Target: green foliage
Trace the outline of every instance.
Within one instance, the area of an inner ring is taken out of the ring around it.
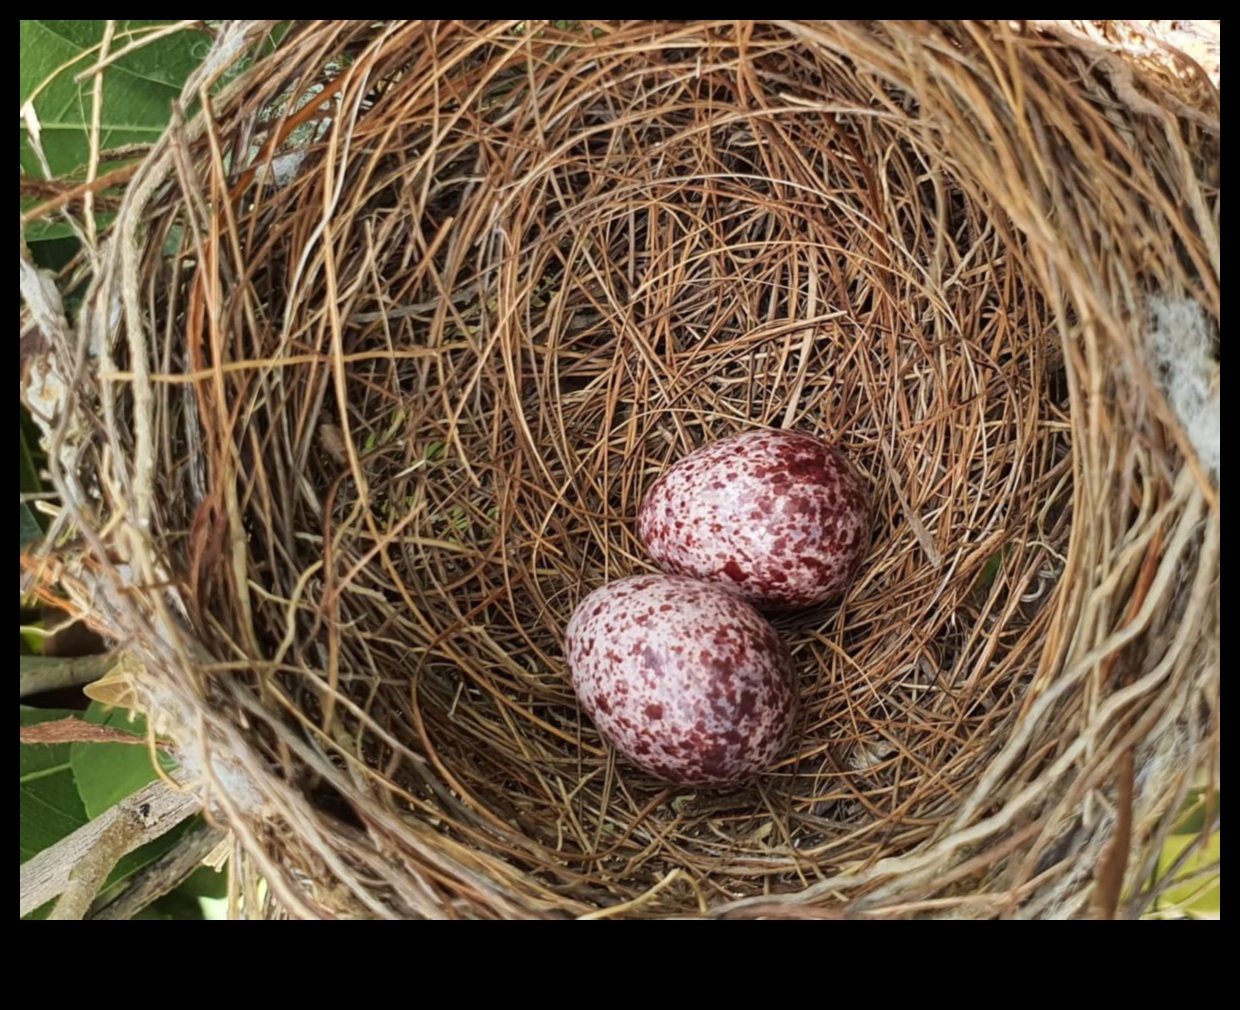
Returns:
[[[86,165],[89,156],[94,77],[77,78],[98,61],[107,22],[100,20],[20,20],[19,25],[19,106],[31,100],[47,165],[43,165],[32,147],[26,122],[20,126],[20,167],[24,173],[42,178],[48,168],[56,179],[77,173]],[[177,31],[137,49],[110,65],[103,76],[100,143],[103,150],[151,143],[167,126],[172,102],[180,93],[184,81],[206,53],[206,35],[189,31]],[[108,50],[115,53],[175,22],[168,20],[118,20]]]
[[[1159,901],[1159,910],[1165,915],[1169,910],[1193,918],[1217,918],[1221,916],[1221,874],[1219,870],[1221,859],[1221,829],[1204,839],[1191,835],[1176,835],[1168,839],[1160,859],[1159,872],[1164,875],[1174,869],[1177,882],[1163,893]]]
[[[30,436],[30,426],[24,410],[19,410],[19,491],[24,492],[37,492],[43,489],[32,446],[35,442]],[[40,539],[43,534],[42,524],[31,506],[26,502],[19,502],[19,517],[20,535],[19,550]]]
[[[988,558],[973,586],[973,592],[982,598],[988,592],[1003,568],[1004,564],[1013,552],[1013,544],[1004,544],[1000,549]]]
[[[205,918],[202,906],[197,898],[179,889],[158,899],[134,916],[134,920],[201,920]]]
[[[20,744],[19,753],[19,865],[72,832],[87,820],[84,807],[75,787],[70,762],[70,745],[33,746]],[[38,710],[24,707],[20,707],[20,725],[25,726],[66,717],[74,713],[60,710]],[[29,918],[45,918],[53,905],[49,903],[31,914]]]
[[[20,802],[19,807],[19,862],[23,862],[75,831],[103,811],[155,778],[146,747],[136,745],[84,743],[46,745],[21,743],[19,747]],[[200,822],[193,818],[122,858],[106,881],[104,894],[168,851],[185,832]],[[72,711],[35,709],[20,707],[22,726],[83,715]],[[86,719],[132,733],[134,726],[116,709],[109,714],[94,704]],[[31,917],[44,918],[47,909],[41,909]]]
[[[85,807],[78,793],[73,774],[70,755],[71,745],[37,745],[19,744],[19,782],[20,790],[19,829],[19,863],[24,862],[43,849],[53,844],[87,822]],[[72,716],[76,713],[60,710],[40,710],[21,706],[20,711],[20,725],[26,726]]]
[[[1174,834],[1179,835],[1197,836],[1207,829],[1208,820],[1221,820],[1221,793],[1215,793],[1212,797],[1203,789],[1197,789],[1192,791],[1176,824]]]
[[[156,779],[148,748],[120,743],[73,743],[71,747],[70,760],[77,789],[88,818],[92,819]],[[144,739],[146,735],[146,720],[123,709],[109,708],[94,701],[84,715],[85,721],[111,727]],[[165,756],[160,758],[168,769],[173,763]]]
[[[19,548],[23,548],[29,544],[37,541],[42,538],[43,531],[40,524],[33,511],[27,503],[21,502],[19,506]]]
[[[202,866],[183,882],[178,890],[193,897],[220,900],[226,898],[227,892],[228,876],[225,870],[215,870],[207,866]]]
[[[1153,917],[1213,919],[1221,916],[1221,796],[1199,788],[1190,795],[1171,835],[1164,844],[1155,875],[1155,883],[1173,882],[1163,889],[1151,913]]]
[[[203,32],[179,30],[135,48],[106,67],[100,79],[86,73],[100,60],[107,22],[102,20],[20,20],[19,25],[19,105],[22,111],[19,127],[19,163],[21,174],[36,179],[84,178],[91,155],[92,120],[97,114],[99,155],[109,160],[101,164],[100,173],[118,166],[117,157],[136,156],[159,137],[169,122],[173,100],[179,96],[185,79],[206,53],[209,43]],[[107,53],[117,53],[178,22],[168,20],[116,20]],[[73,235],[72,229],[63,220],[39,220],[28,226],[26,240],[32,244]],[[110,222],[112,214],[99,213],[96,219],[100,227]],[[96,113],[95,79],[103,80]],[[23,211],[35,201],[22,200]]]

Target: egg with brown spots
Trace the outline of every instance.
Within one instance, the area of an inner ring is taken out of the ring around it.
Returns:
[[[686,577],[655,574],[621,579],[591,592],[577,607],[566,630],[565,656],[581,706],[603,735],[633,763],[668,782],[693,786],[718,786],[745,779],[769,767],[788,743],[798,706],[788,651],[771,625],[746,602],[714,585]]]
[[[784,609],[815,605],[839,596],[853,577],[868,546],[871,509],[866,485],[842,453],[814,436],[791,431],[759,429],[711,442],[686,456],[664,473],[650,489],[639,511],[639,536],[653,559],[667,572],[692,576],[718,584],[761,608]]]

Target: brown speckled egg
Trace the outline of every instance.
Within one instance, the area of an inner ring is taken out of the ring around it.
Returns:
[[[615,581],[590,593],[578,606],[566,630],[565,654],[575,690],[584,710],[613,745],[638,766],[672,783],[696,786],[724,785],[767,769],[790,739],[797,706],[789,654],[772,626],[750,605],[716,586],[680,576],[644,575]]]
[[[817,605],[841,594],[854,574],[869,544],[870,510],[866,485],[841,453],[812,435],[760,428],[707,444],[680,460],[653,484],[640,509],[639,535],[653,559],[667,572],[697,577],[725,587],[761,608],[780,609]]]

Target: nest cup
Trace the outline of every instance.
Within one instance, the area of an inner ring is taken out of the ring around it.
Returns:
[[[144,661],[131,682],[268,888],[268,914],[419,917],[1057,915],[1138,914],[1148,901],[1151,863],[1188,787],[1218,771],[1218,475],[1177,400],[1174,361],[1155,346],[1161,318],[1210,334],[1220,317],[1217,95],[1197,75],[1119,52],[1102,37],[1014,23],[616,22],[299,23],[160,142],[133,182],[80,322],[87,370],[70,407],[86,436],[56,473],[88,545],[81,592],[107,630]],[[673,789],[617,759],[576,706],[561,655],[562,632],[578,599],[608,580],[652,569],[634,533],[641,495],[674,460],[708,440],[762,425],[806,430],[842,447],[874,487],[875,536],[861,573],[840,604],[775,618],[795,660],[803,707],[791,750],[767,776],[728,791]],[[271,24],[229,22],[204,73],[217,75]],[[1219,373],[1207,335],[1199,365]]]

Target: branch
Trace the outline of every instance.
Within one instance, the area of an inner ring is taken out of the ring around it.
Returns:
[[[175,790],[162,780],[157,780],[123,800],[54,845],[42,851],[20,866],[20,917],[25,915],[72,888],[71,911],[77,911],[78,896],[96,876],[100,885],[120,857],[165,833],[201,809],[201,800],[196,792]],[[88,896],[86,908],[97,893],[97,889]],[[98,876],[98,866],[106,862],[102,875]]]
[[[168,852],[133,876],[123,893],[106,905],[89,915],[90,919],[116,920],[130,918],[159,898],[172,891],[197,869],[225,837],[225,832],[204,824],[178,841]]]
[[[112,818],[82,857],[71,869],[62,895],[49,916],[49,920],[82,920],[112,870],[122,856],[136,846],[133,841],[141,835],[142,825],[137,811],[126,811],[119,816]]]
[[[48,691],[89,684],[102,678],[116,664],[116,657],[113,653],[72,658],[62,658],[27,656],[20,657],[20,699]]]

